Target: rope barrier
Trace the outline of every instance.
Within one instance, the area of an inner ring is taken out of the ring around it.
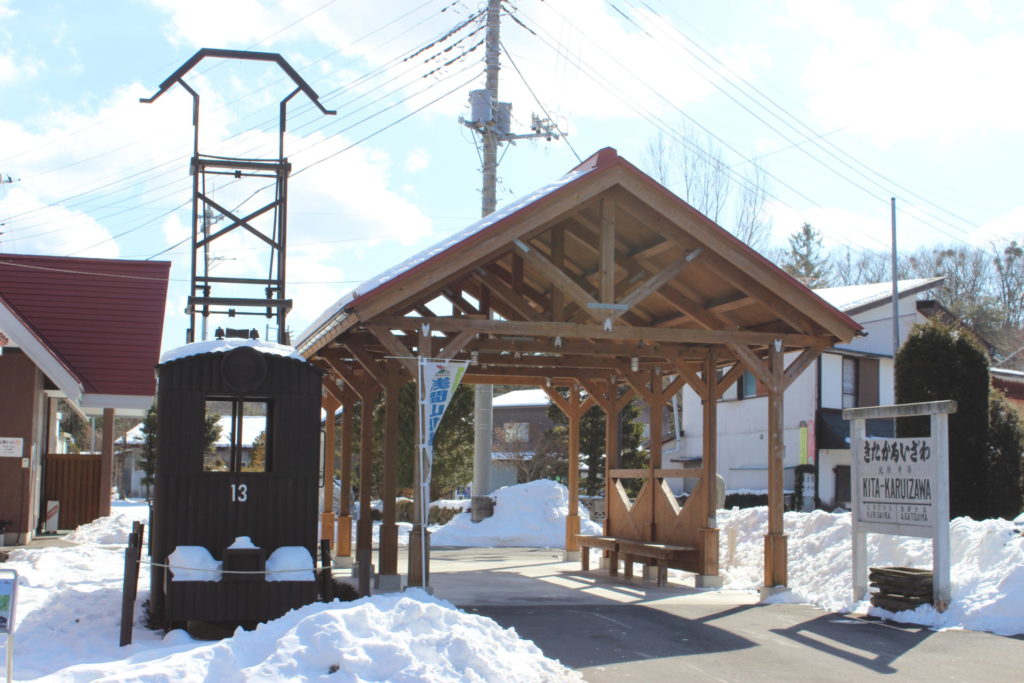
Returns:
[[[173,570],[204,572],[211,573],[215,572],[223,574],[262,574],[262,575],[283,573],[314,572],[323,571],[332,568],[326,567],[314,567],[303,569],[257,570],[227,570],[216,568],[194,568],[155,562],[150,560],[144,560],[140,559],[138,564],[147,564],[151,566],[166,568]]]

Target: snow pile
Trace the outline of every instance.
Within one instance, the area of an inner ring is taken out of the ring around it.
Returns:
[[[274,550],[266,562],[265,568],[270,573],[267,577],[267,581],[314,581],[316,577],[313,571],[314,565],[313,559],[308,550],[301,546],[283,546]]]
[[[149,512],[144,503],[115,506],[115,514],[79,528],[75,534],[83,545],[13,550],[4,566],[19,573],[14,662],[16,680],[36,679],[133,681],[138,680],[316,680],[337,671],[338,680],[479,681],[579,681],[581,676],[544,656],[536,646],[484,617],[467,614],[418,590],[366,598],[351,603],[310,604],[249,632],[239,630],[231,637],[215,643],[194,640],[181,630],[163,634],[143,629],[142,605],[148,598],[149,564],[141,565],[132,646],[118,647],[124,549],[133,519],[145,520]],[[307,569],[312,558],[301,548],[304,558],[284,557],[284,566]],[[121,546],[107,545],[118,538]]]
[[[224,353],[240,347],[251,348],[261,353],[292,358],[297,360],[306,361],[293,347],[257,339],[225,338],[191,343],[164,352],[159,359],[161,364],[204,353]]]
[[[74,543],[96,545],[126,545],[134,522],[139,521],[148,524],[148,508],[145,503],[118,501],[113,501],[111,505],[111,515],[79,527],[66,536],[66,540]]]
[[[568,514],[568,491],[565,486],[549,480],[538,480],[533,482],[501,488],[495,494],[496,503],[493,516],[476,523],[471,522],[471,513],[459,513],[447,524],[432,530],[431,543],[435,546],[510,547],[565,547],[565,521]],[[580,511],[581,534],[601,534],[601,527],[590,520],[588,511],[581,506]]]
[[[816,511],[809,513],[786,513],[783,521],[789,549],[788,590],[769,599],[776,602],[808,603],[834,612],[863,612],[895,620],[941,628],[958,627],[1007,635],[1024,634],[1024,536],[1014,522],[1003,520],[975,521],[964,517],[953,520],[950,527],[952,604],[943,614],[928,605],[896,614],[871,606],[868,601],[853,599],[851,514]],[[763,581],[763,537],[767,528],[767,507],[719,511],[721,569],[726,589],[757,589]],[[903,566],[932,568],[931,539],[868,534],[868,566]]]
[[[60,677],[77,680],[107,679],[122,680],[312,680],[338,672],[342,681],[454,681],[475,680],[508,681],[579,681],[581,676],[544,657],[537,647],[487,618],[462,613],[449,604],[416,590],[346,603],[310,604],[248,632],[239,629],[232,637],[213,643],[197,643],[178,630],[167,635],[161,647],[132,653],[131,660],[80,664],[60,670]]]

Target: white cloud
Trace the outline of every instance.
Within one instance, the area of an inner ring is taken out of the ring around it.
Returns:
[[[28,213],[32,216],[32,227],[22,228],[22,221],[8,219],[3,228],[0,243],[5,252],[19,253],[55,254],[102,258],[116,258],[120,256],[120,250],[116,242],[110,239],[110,232],[92,217],[84,212],[46,205],[33,195],[18,187],[8,191],[5,204],[7,210],[13,217]]]
[[[801,80],[808,92],[808,106],[820,123],[829,128],[843,127],[849,132],[866,134],[883,147],[906,139],[933,139],[947,142],[970,132],[1024,132],[1024,94],[1006,81],[1007,68],[1024,62],[1024,35],[1011,23],[969,33],[957,21],[958,14],[940,12],[948,3],[917,1],[900,3],[892,11],[898,22],[860,14],[861,6],[834,0],[791,0],[782,23],[805,34],[810,30],[818,39]]]
[[[423,170],[429,166],[430,162],[430,157],[428,151],[421,146],[410,151],[405,162],[405,170],[411,173],[414,173]]]
[[[0,54],[0,84],[7,83],[11,83],[21,80],[27,80],[36,77],[45,66],[44,60],[28,57],[16,62],[13,53],[9,52],[4,54]]]
[[[980,228],[970,234],[970,242],[979,245],[999,244],[1011,240],[1015,240],[1019,243],[1024,243],[1024,206],[1018,206],[980,226]]]

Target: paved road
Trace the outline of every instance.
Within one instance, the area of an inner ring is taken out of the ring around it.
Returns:
[[[581,672],[588,682],[693,680],[704,681],[858,681],[870,679],[937,681],[1024,681],[1024,637],[1009,638],[971,631],[933,631],[923,628],[823,612],[805,605],[759,604],[753,592],[701,591],[678,584],[662,588],[638,580],[631,584],[607,578],[602,572],[580,573],[578,563],[561,563],[560,551],[517,549],[435,550],[432,565],[434,591],[467,611],[485,615],[536,643],[544,653]]]

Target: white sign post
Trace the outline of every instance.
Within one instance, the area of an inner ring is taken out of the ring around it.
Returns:
[[[421,543],[420,552],[423,588],[428,588],[427,571],[427,561],[428,547],[426,529],[428,525],[429,507],[429,497],[434,441],[436,430],[470,362],[441,359],[419,358],[419,365],[418,391],[419,395],[419,469],[420,481],[418,482],[417,503],[420,507]]]
[[[867,532],[933,538],[933,603],[937,610],[944,611],[951,600],[950,579],[948,440],[948,414],[956,412],[956,401],[934,402],[845,409],[842,416],[851,421],[851,463],[853,567],[854,600],[861,601],[868,589]],[[908,417],[930,415],[930,436],[923,438],[869,438],[865,436],[865,420]]]
[[[6,678],[8,683],[13,680],[13,657],[14,653],[13,642],[15,607],[17,592],[18,576],[15,570],[0,568],[0,634],[6,634]]]

